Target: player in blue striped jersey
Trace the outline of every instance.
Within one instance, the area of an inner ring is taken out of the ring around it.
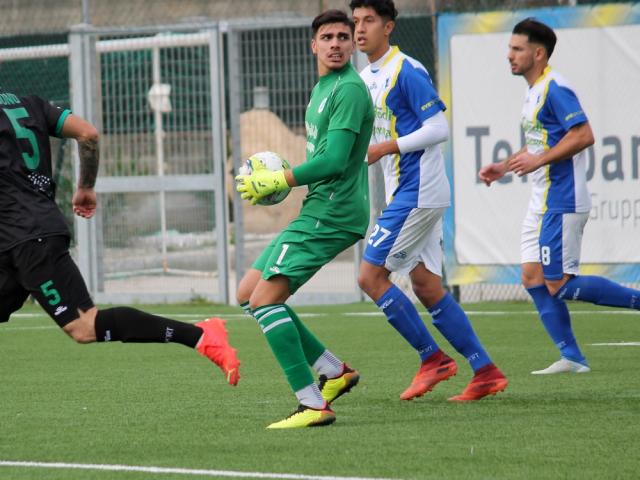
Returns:
[[[508,382],[486,353],[463,310],[442,287],[442,215],[450,203],[450,189],[439,144],[448,139],[448,124],[443,112],[446,108],[438,95],[424,66],[388,43],[397,13],[392,0],[355,0],[350,3],[356,28],[356,42],[360,50],[367,54],[370,64],[360,73],[373,98],[376,115],[368,156],[369,165],[380,161],[384,174],[387,205],[371,232],[360,268],[359,285],[379,306],[391,324],[420,355],[421,365],[410,386],[399,397],[405,401],[421,396],[440,382],[456,374],[456,363],[441,350],[427,329],[412,302],[389,278],[391,272],[409,274],[414,292],[433,317],[433,323],[454,348],[468,360],[475,373],[473,380],[462,394],[451,398],[456,401],[476,400],[505,389]]]
[[[565,79],[547,64],[556,44],[556,35],[550,27],[532,18],[528,18],[515,25],[510,41],[508,57],[512,73],[524,77],[528,84],[522,114],[522,125],[525,135],[526,145],[516,154],[502,162],[484,166],[478,176],[488,185],[510,171],[520,176],[532,173],[532,191],[528,211],[523,222],[521,240],[522,281],[533,299],[544,327],[560,351],[561,358],[545,369],[531,372],[537,374],[572,373],[588,373],[590,368],[575,339],[568,310],[564,300],[580,300],[602,305],[640,309],[640,291],[627,288],[601,277],[579,275],[580,250],[583,232],[592,205],[586,183],[586,149],[594,143],[594,137],[587,118],[574,91]]]

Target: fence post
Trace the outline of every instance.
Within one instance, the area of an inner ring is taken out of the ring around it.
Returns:
[[[70,57],[69,62],[70,73],[71,105],[74,113],[92,123],[100,130],[98,100],[98,69],[95,36],[89,33],[89,25],[81,24],[72,27],[69,36]],[[78,266],[92,295],[95,295],[99,288],[99,270],[97,254],[96,229],[96,219],[87,220],[74,216],[76,240],[78,247]],[[79,177],[79,159],[77,149],[73,149],[74,167],[74,178],[76,185]]]
[[[220,33],[219,26],[209,31],[210,84],[213,169],[215,181],[215,222],[217,250],[218,290],[221,302],[226,304],[230,302],[229,294],[228,227],[228,213],[225,175],[227,154],[226,145],[226,128],[224,108],[224,80]]]
[[[240,132],[241,94],[241,71],[239,45],[239,36],[242,32],[229,28],[227,38],[227,56],[229,64],[229,82],[230,124],[232,152],[233,174],[235,175],[242,164],[242,158]],[[238,192],[234,190],[233,212],[235,247],[235,263],[236,285],[239,283],[245,272],[245,239],[242,201]]]

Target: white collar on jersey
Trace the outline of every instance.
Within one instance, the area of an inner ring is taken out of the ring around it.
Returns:
[[[374,73],[378,72],[386,62],[394,53],[394,52],[398,50],[398,47],[390,46],[386,53],[380,58],[374,62],[371,63],[370,66],[371,71]]]

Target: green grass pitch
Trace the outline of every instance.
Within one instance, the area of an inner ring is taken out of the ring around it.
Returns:
[[[640,314],[572,305],[574,329],[594,371],[581,375],[532,376],[529,371],[545,367],[558,357],[530,304],[491,303],[465,306],[475,328],[493,359],[511,381],[506,392],[471,404],[451,404],[446,398],[460,392],[472,376],[467,363],[430,327],[443,348],[459,362],[459,374],[417,401],[401,402],[398,397],[418,368],[418,358],[371,304],[296,308],[304,320],[328,347],[362,373],[360,385],[333,404],[339,420],[330,427],[289,431],[267,431],[264,426],[289,414],[297,405],[254,320],[237,316],[239,309],[201,304],[144,307],[151,312],[193,322],[214,314],[229,318],[230,341],[240,350],[242,378],[237,388],[228,387],[216,366],[181,345],[121,344],[76,345],[34,306],[26,307],[8,323],[0,325],[0,460],[141,466],[336,477],[381,477],[403,479],[491,479],[638,478],[640,461],[640,346],[592,346],[596,343],[640,342]],[[10,467],[0,465],[0,479],[23,480],[106,480],[212,478],[181,474]]]

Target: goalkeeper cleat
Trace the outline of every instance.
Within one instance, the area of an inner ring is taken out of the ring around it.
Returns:
[[[490,364],[477,371],[471,381],[460,395],[455,396],[448,399],[449,401],[462,402],[478,400],[486,396],[495,394],[505,390],[508,384],[508,380],[500,370],[493,364]]]
[[[236,350],[229,345],[227,338],[227,331],[225,327],[225,321],[219,318],[211,318],[195,324],[203,330],[203,334],[196,346],[197,351],[215,363],[222,371],[225,376],[228,383],[235,386],[237,384],[240,377],[239,369],[240,363],[236,355]]]
[[[320,409],[316,409],[300,404],[296,411],[283,420],[271,424],[266,427],[268,429],[280,429],[299,428],[323,426],[332,424],[336,419],[335,413],[334,413],[326,402],[324,407]]]
[[[546,368],[541,370],[534,371],[530,372],[535,375],[553,374],[564,373],[587,373],[591,371],[590,367],[588,365],[570,360],[563,357]]]
[[[412,400],[413,398],[420,397],[433,389],[435,385],[442,381],[446,380],[457,374],[457,365],[453,359],[442,352],[442,350],[438,350],[426,360],[422,362],[420,369],[413,379],[411,384],[400,396],[400,400]]]
[[[351,368],[347,365],[343,363],[343,371],[338,377],[332,378],[322,375],[319,378],[319,389],[325,401],[330,404],[335,400],[344,394],[349,392],[352,388],[358,384],[360,377],[359,373]]]

